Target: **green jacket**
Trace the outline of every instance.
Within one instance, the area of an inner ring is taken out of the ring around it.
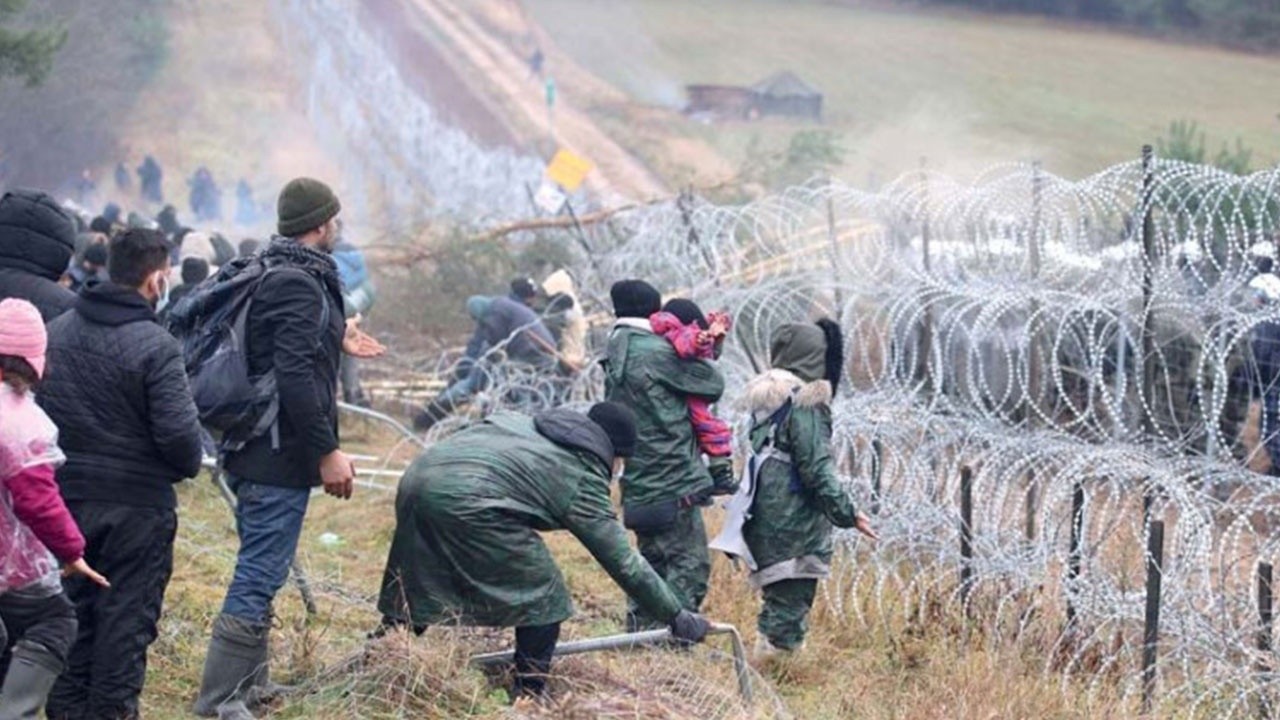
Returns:
[[[562,622],[572,615],[571,598],[560,573],[538,531],[567,530],[582,542],[611,577],[651,615],[664,619],[674,618],[681,606],[666,584],[631,546],[613,511],[608,491],[613,451],[605,432],[581,414],[555,409],[535,418],[504,412],[435,445],[414,461],[400,481],[396,502],[397,524],[382,585],[379,608],[385,616],[418,626],[442,623],[503,627],[541,625]]]
[[[628,459],[625,476],[621,484],[623,506],[637,506],[678,499],[709,489],[713,481],[700,458],[687,404],[688,397],[699,397],[711,402],[718,401],[724,391],[724,379],[710,362],[680,359],[668,341],[648,330],[648,321],[630,322],[623,320],[611,331],[604,360],[606,399],[628,406],[635,413],[637,426],[637,447],[634,455]]]
[[[853,527],[857,518],[854,505],[837,478],[835,464],[830,452],[832,429],[830,408],[831,386],[825,381],[806,383],[788,371],[772,369],[749,383],[746,397],[756,420],[750,435],[754,452],[760,453],[767,443],[772,425],[767,419],[791,397],[793,406],[774,433],[773,448],[791,457],[789,462],[774,456],[764,460],[759,469],[751,515],[743,527],[743,537],[759,568],[750,579],[758,588],[786,579],[819,578],[827,576],[832,553],[832,526]]]

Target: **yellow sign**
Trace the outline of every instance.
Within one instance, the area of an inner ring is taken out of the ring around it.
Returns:
[[[559,149],[547,167],[546,172],[547,177],[566,191],[571,193],[576,191],[581,185],[587,174],[593,169],[593,165],[586,159],[566,149]]]

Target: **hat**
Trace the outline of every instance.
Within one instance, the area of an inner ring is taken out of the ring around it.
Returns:
[[[657,289],[645,281],[636,279],[618,281],[611,287],[610,294],[616,317],[621,318],[648,318],[655,313],[661,310],[661,296]]]
[[[34,305],[27,301],[10,297],[0,302],[0,355],[8,355],[22,358],[34,369],[38,377],[43,377],[47,344],[47,336],[43,319]]]
[[[573,278],[568,271],[561,269],[550,274],[543,283],[542,287],[545,294],[549,296],[553,296],[559,294],[564,294],[576,296],[576,290]]]
[[[674,316],[685,326],[695,323],[704,330],[708,328],[709,324],[702,310],[694,301],[683,298],[676,298],[668,301],[661,310]]]
[[[843,337],[838,325],[829,319],[824,319],[815,324],[797,323],[782,325],[773,332],[770,343],[770,356],[773,367],[788,370],[807,382],[826,380],[831,383],[833,391],[837,389],[843,370]]]
[[[538,294],[538,287],[534,280],[530,278],[525,277],[512,280],[510,284],[511,294],[518,299],[525,300],[534,297]]]
[[[483,319],[487,313],[492,303],[492,299],[484,296],[476,295],[468,298],[466,302],[466,309],[471,318],[477,322]]]
[[[297,237],[322,226],[340,212],[341,205],[336,195],[325,183],[311,178],[302,177],[292,180],[282,189],[278,201],[278,234],[287,237]]]
[[[196,257],[187,257],[182,261],[181,268],[181,275],[183,283],[189,285],[195,285],[207,279],[210,273],[210,267],[208,262],[204,258]]]
[[[612,402],[603,402],[592,406],[588,412],[588,418],[603,429],[613,445],[614,454],[619,457],[631,457],[636,449],[637,433],[634,415],[630,409],[620,404]]]

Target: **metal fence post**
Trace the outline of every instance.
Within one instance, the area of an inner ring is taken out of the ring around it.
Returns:
[[[1082,483],[1077,482],[1073,485],[1071,515],[1070,546],[1068,559],[1067,576],[1068,585],[1072,585],[1080,574],[1083,554],[1084,508],[1084,492]],[[1077,611],[1068,594],[1068,599],[1066,611],[1068,626],[1074,625]]]
[[[1146,567],[1146,601],[1144,617],[1144,636],[1142,660],[1142,714],[1149,714],[1153,706],[1157,673],[1156,669],[1159,634],[1159,627],[1163,557],[1164,521],[1155,520],[1150,523],[1148,541]]]
[[[1271,656],[1272,652],[1273,620],[1273,565],[1267,562],[1260,562],[1258,566],[1257,599],[1260,625],[1256,639],[1256,645],[1260,655],[1256,669],[1260,676],[1271,672],[1272,668]],[[1269,720],[1272,716],[1270,703],[1264,689],[1259,697],[1259,719]],[[1265,683],[1261,679],[1259,684],[1265,688]]]
[[[961,520],[960,537],[961,571],[961,592],[962,600],[967,604],[972,587],[973,579],[973,559],[972,532],[973,524],[972,469],[964,465],[961,469]]]

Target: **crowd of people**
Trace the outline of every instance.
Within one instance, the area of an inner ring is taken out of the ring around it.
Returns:
[[[201,471],[210,425],[225,429],[216,453],[234,498],[238,548],[233,577],[212,627],[194,712],[202,717],[245,718],[280,692],[268,672],[273,600],[287,579],[314,488],[340,499],[351,498],[357,469],[340,443],[338,387],[357,361],[385,351],[357,325],[375,293],[358,249],[343,242],[339,198],[323,182],[299,177],[278,194],[276,236],[235,250],[178,226],[171,212],[152,225],[102,216],[83,223],[41,191],[12,190],[0,198],[0,573],[0,636],[4,641],[0,717],[101,718],[138,718],[148,648],[157,635],[178,524],[176,483]],[[564,529],[575,535],[628,596],[627,629],[667,627],[677,643],[701,642],[711,624],[700,613],[708,588],[712,546],[743,560],[763,596],[758,651],[765,655],[802,648],[817,581],[829,572],[833,525],[876,535],[838,481],[831,449],[831,400],[844,366],[841,334],[832,322],[784,324],[772,335],[771,368],[745,387],[753,419],[742,483],[735,477],[731,427],[712,410],[726,388],[715,362],[732,323],[684,298],[666,302],[652,285],[633,278],[612,285],[614,321],[603,355],[606,399],[581,413],[562,406],[491,414],[434,443],[404,472],[395,501],[395,526],[377,606],[383,618],[374,634],[446,623],[515,628],[515,693],[542,695],[562,623],[573,614],[569,591],[539,532]],[[480,387],[486,360],[495,354],[549,374],[579,372],[587,365],[586,322],[566,272],[541,283],[517,278],[509,295],[466,302],[477,326],[456,381],[418,417],[419,428],[432,425]],[[237,329],[240,378],[269,397],[267,406],[249,405],[231,426],[209,407],[209,387],[234,393],[229,353],[196,353],[213,318]],[[725,532],[709,544],[702,513],[715,496],[733,496]],[[621,522],[609,496],[613,480],[621,484]],[[348,401],[363,401],[358,382],[342,382]],[[241,297],[223,313],[217,303]]]

